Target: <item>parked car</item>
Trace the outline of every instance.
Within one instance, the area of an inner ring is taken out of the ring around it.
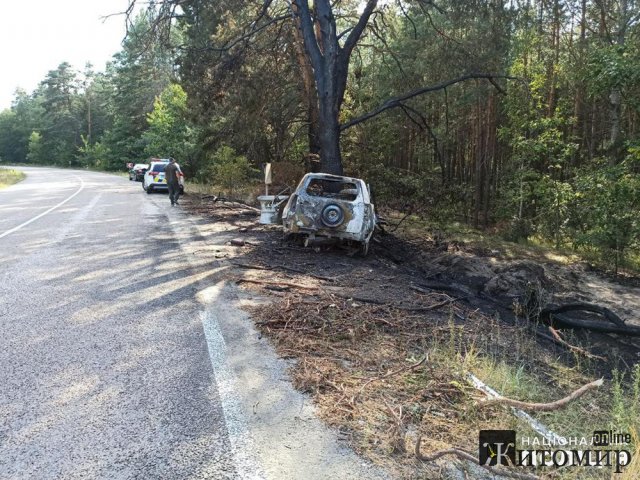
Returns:
[[[315,242],[328,240],[346,242],[357,245],[360,254],[364,256],[368,253],[369,244],[375,228],[375,209],[371,201],[369,187],[362,179],[324,174],[311,173],[304,176],[284,208],[282,216],[285,236],[298,236],[304,240],[305,246]]]
[[[149,167],[144,174],[142,188],[149,194],[155,191],[168,191],[168,187],[165,176],[164,171],[166,167],[169,163],[169,159],[161,159],[156,161],[152,161],[149,165]],[[179,176],[181,194],[184,193],[184,176]]]
[[[143,181],[144,175],[147,170],[149,166],[148,164],[134,164],[129,171],[129,181]]]

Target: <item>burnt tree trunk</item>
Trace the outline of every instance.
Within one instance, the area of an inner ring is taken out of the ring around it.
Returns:
[[[343,170],[340,146],[340,132],[339,113],[345,94],[350,56],[356,44],[360,38],[377,4],[377,0],[368,0],[365,7],[356,24],[350,31],[343,45],[340,45],[333,8],[330,0],[315,0],[312,13],[308,0],[292,0],[292,12],[304,43],[304,46],[312,68],[315,87],[317,92],[319,120],[318,131],[321,171],[342,176]]]
[[[294,2],[291,7],[295,14],[295,24],[293,29],[294,45],[297,60],[300,70],[303,82],[304,91],[307,107],[307,131],[310,157],[319,157],[321,152],[320,137],[320,118],[318,102],[318,98],[314,76],[313,68],[305,51],[305,46],[300,23],[301,16],[297,14],[299,9]],[[312,161],[308,163],[312,166]]]

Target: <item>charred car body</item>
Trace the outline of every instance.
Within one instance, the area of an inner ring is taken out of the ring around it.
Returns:
[[[375,215],[374,206],[371,202],[369,188],[363,180],[355,178],[315,173],[305,175],[285,206],[282,215],[285,236],[301,236],[307,246],[317,241],[336,240],[344,241],[357,245],[361,254],[366,255],[375,226]]]

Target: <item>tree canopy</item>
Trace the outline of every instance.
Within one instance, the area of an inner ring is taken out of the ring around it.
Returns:
[[[268,161],[365,177],[372,184],[379,204],[423,213],[436,220],[461,221],[480,228],[496,227],[512,240],[540,236],[558,245],[588,245],[619,255],[638,246],[640,143],[638,116],[640,109],[640,9],[637,0],[472,0],[372,0],[256,0],[220,2],[209,0],[160,0],[131,21],[130,33],[105,73],[95,73],[89,65],[81,73],[65,62],[51,70],[34,92],[17,92],[12,107],[0,113],[0,160],[11,162],[27,162],[115,169],[152,156],[175,156],[192,175],[215,171],[222,158],[242,158],[255,167]]]

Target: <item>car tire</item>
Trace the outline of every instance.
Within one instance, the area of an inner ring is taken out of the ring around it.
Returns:
[[[324,207],[321,213],[321,220],[324,225],[330,228],[334,228],[340,226],[344,222],[345,216],[344,212],[340,206],[336,204],[329,204]]]
[[[148,186],[146,190],[147,195],[148,194],[151,194],[153,191],[151,187],[152,186]]]

